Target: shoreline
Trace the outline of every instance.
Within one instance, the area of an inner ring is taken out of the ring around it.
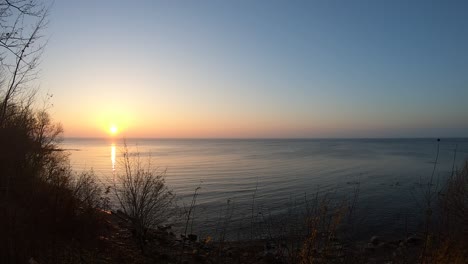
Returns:
[[[161,226],[156,229],[150,229],[147,244],[146,257],[159,263],[216,263],[220,262],[225,263],[290,263],[291,257],[291,248],[277,239],[262,239],[231,241],[214,241],[205,239],[201,240],[195,234],[191,234],[186,238],[182,235],[173,233],[170,226]],[[333,238],[329,245],[318,250],[314,250],[314,254],[319,256],[314,263],[347,263],[351,260],[355,263],[393,263],[397,257],[413,263],[417,261],[422,244],[422,239],[418,236],[412,235],[398,240],[386,240],[380,237],[374,236],[367,241],[355,242],[351,241],[345,242]],[[141,255],[140,251],[134,241],[130,239],[132,232],[128,220],[122,212],[112,211],[105,213],[108,224],[113,226],[118,232],[108,234],[113,238],[102,237],[104,241],[115,243],[114,247],[125,246],[128,256]],[[292,250],[300,252],[299,247]],[[358,261],[366,259],[365,262]]]

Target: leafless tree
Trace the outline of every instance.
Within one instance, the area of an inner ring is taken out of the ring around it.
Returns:
[[[120,163],[122,171],[118,171],[114,183],[114,191],[120,207],[129,218],[133,228],[139,245],[142,251],[144,251],[144,246],[148,231],[167,220],[171,214],[171,210],[175,196],[165,183],[165,175],[166,171],[159,171],[151,165],[150,158],[146,164],[141,159],[139,153],[130,153],[127,147],[126,143],[124,143],[123,157]]]
[[[50,159],[51,155],[41,155],[45,151],[50,151],[62,132],[61,126],[52,122],[45,108],[38,111],[32,108],[35,98],[35,89],[31,88],[31,82],[37,78],[40,57],[46,43],[41,33],[47,24],[47,9],[44,1],[38,0],[0,0],[0,146],[2,150],[0,154],[0,168],[9,168],[13,161],[18,162],[24,157],[31,161],[39,167],[43,165],[46,158]],[[0,190],[4,190],[8,198],[11,177],[16,173],[3,173],[0,183]]]
[[[21,94],[25,95],[31,89],[26,89],[28,84],[37,77],[38,72],[37,67],[39,63],[40,57],[46,43],[43,39],[41,32],[47,24],[47,10],[44,4],[35,0],[0,0],[0,127],[4,127],[8,112],[8,107],[17,104],[24,103],[24,101],[14,101]],[[26,103],[31,101],[27,98]]]

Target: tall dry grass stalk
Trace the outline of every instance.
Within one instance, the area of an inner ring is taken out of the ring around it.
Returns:
[[[439,194],[439,204],[440,214],[437,220],[437,226],[430,232],[425,241],[426,250],[421,252],[420,263],[465,263],[468,258],[468,162],[467,160],[461,170],[455,171],[447,181],[445,186]]]

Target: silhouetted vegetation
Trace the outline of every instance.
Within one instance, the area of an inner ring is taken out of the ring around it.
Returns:
[[[114,184],[114,191],[120,207],[129,219],[140,248],[144,252],[148,231],[155,228],[166,220],[173,213],[172,209],[173,201],[175,196],[165,183],[164,177],[166,171],[159,171],[151,166],[151,160],[148,159],[146,165],[140,158],[139,153],[130,153],[125,143],[124,146],[123,158],[121,164],[123,168],[122,172],[118,172]]]
[[[80,250],[85,245],[93,248],[100,221],[96,209],[101,207],[101,191],[89,173],[75,174],[69,166],[67,154],[57,149],[63,131],[61,125],[53,122],[47,111],[47,102],[43,108],[35,107],[35,91],[31,88],[32,82],[37,76],[37,68],[39,57],[45,43],[41,39],[41,31],[46,23],[47,12],[44,6],[39,2],[27,0],[0,1],[0,65],[0,217],[0,263],[26,263],[30,258],[49,263],[63,263],[80,256],[70,250]]]
[[[1,123],[0,132],[0,229],[2,239],[0,241],[0,263],[24,263],[31,257],[37,260],[43,260],[47,259],[47,263],[64,263],[66,259],[80,256],[70,252],[71,248],[78,249],[84,245],[92,247],[96,244],[96,238],[100,223],[97,209],[103,206],[100,186],[95,182],[91,172],[77,174],[72,171],[69,165],[67,153],[58,150],[58,145],[62,131],[61,126],[53,122],[46,111],[33,109],[30,105],[16,100],[10,100],[6,107],[6,111]]]
[[[53,123],[46,110],[35,110],[31,106],[11,99],[6,108],[6,113],[2,119],[0,130],[0,232],[2,236],[0,244],[0,263],[23,263],[29,258],[42,259],[46,258],[48,263],[62,263],[68,248],[75,247],[76,244],[92,246],[92,242],[98,229],[99,221],[96,209],[102,207],[101,188],[94,181],[91,173],[76,174],[71,169],[68,162],[67,153],[58,150],[58,145],[62,131],[61,125]]]
[[[431,208],[441,211],[434,219],[435,223],[431,227],[428,232],[424,234],[424,244],[420,257],[421,263],[465,263],[468,258],[468,162],[467,160],[461,170],[455,171],[452,175],[446,182],[444,188],[438,193],[437,207]]]

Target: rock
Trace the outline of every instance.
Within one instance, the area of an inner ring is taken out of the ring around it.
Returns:
[[[28,262],[30,264],[40,264],[32,257],[31,257]]]
[[[421,243],[422,241],[423,240],[419,237],[414,235],[409,237],[406,240],[407,243],[412,245],[416,245]]]
[[[157,226],[159,230],[164,231],[166,231],[173,228],[172,227],[171,225],[163,226],[159,225],[161,226]]]
[[[206,257],[202,255],[198,254],[194,256],[195,261],[199,262],[200,263],[205,263],[206,261]]]
[[[377,236],[373,236],[370,240],[370,242],[374,245],[378,245],[381,241],[381,239]]]
[[[273,263],[275,262],[275,258],[273,253],[267,252],[269,253],[265,254],[264,259],[265,262],[268,263]]]
[[[396,249],[398,247],[398,243],[394,241],[392,242],[390,242],[386,244],[386,247],[392,249]]]
[[[198,238],[197,235],[193,234],[189,234],[188,236],[188,240],[193,241],[191,242],[196,242]]]
[[[381,243],[377,243],[379,244],[375,246],[378,248],[387,248],[388,246],[388,244],[384,242],[380,242]]]
[[[343,245],[336,245],[335,244],[334,249],[339,250],[343,250]]]
[[[373,245],[375,244],[369,243],[364,247],[364,250],[368,252],[372,252],[375,251],[375,246]]]
[[[406,250],[403,250],[405,249],[401,247],[399,248],[398,248],[394,251],[392,255],[393,255],[393,257],[401,256],[405,255]]]

